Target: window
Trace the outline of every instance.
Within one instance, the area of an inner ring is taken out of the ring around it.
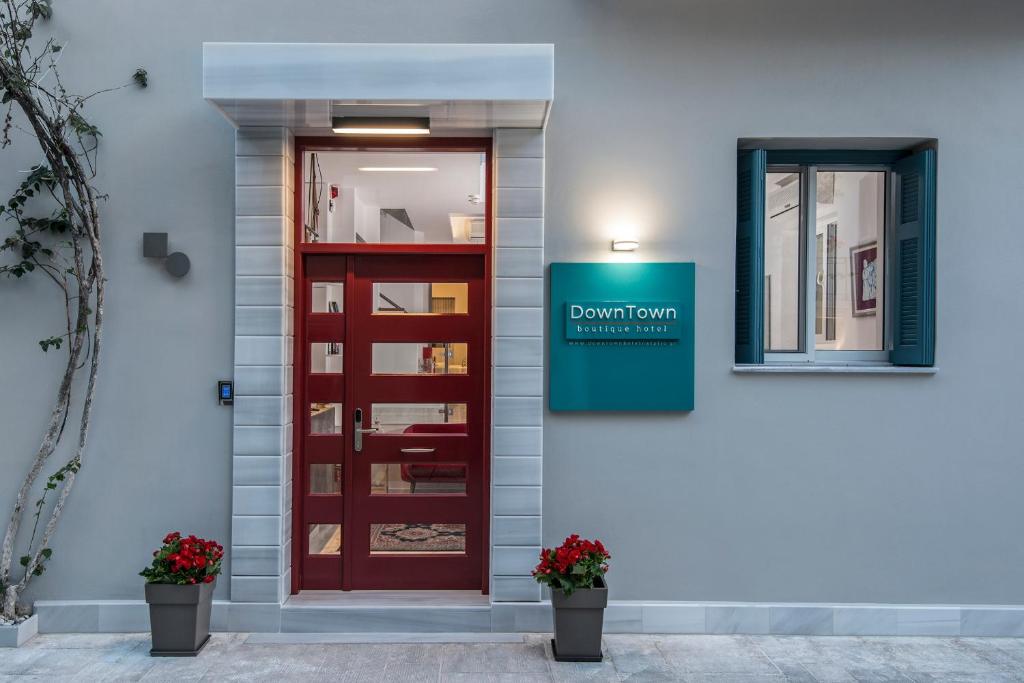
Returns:
[[[337,150],[305,152],[303,156],[304,182],[302,201],[303,243],[434,244],[482,244],[486,243],[487,189],[487,154],[482,152],[397,150]]]
[[[933,365],[934,359],[934,331],[935,153],[933,149],[903,152],[858,152],[768,151],[758,149],[740,151],[738,169],[736,293],[736,362],[743,364],[780,363]]]

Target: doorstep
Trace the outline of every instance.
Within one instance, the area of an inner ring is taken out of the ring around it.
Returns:
[[[281,608],[281,633],[412,633],[491,632],[491,607],[489,597],[476,591],[304,591],[289,597]]]

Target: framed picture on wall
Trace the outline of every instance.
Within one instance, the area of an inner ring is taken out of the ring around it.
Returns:
[[[851,288],[852,298],[852,311],[854,316],[871,316],[876,314],[880,280],[881,274],[878,268],[878,258],[877,241],[873,241],[850,248],[852,284]]]

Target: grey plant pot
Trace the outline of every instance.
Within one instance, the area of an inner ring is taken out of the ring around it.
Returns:
[[[572,661],[597,662],[602,660],[601,644],[603,629],[603,615],[608,599],[608,591],[606,583],[603,578],[598,578],[593,589],[579,589],[567,597],[561,590],[552,590],[552,603],[554,614],[554,638],[552,642],[554,658],[558,661]]]
[[[216,584],[215,580],[210,583],[183,585],[147,583],[145,587],[145,597],[149,605],[152,640],[151,656],[196,656],[210,638],[210,623],[213,593]]]
[[[0,624],[0,648],[14,648],[19,647],[30,640],[38,634],[38,615],[34,614],[18,623],[13,625]]]

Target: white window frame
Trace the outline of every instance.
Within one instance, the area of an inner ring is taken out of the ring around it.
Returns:
[[[764,363],[772,365],[873,366],[890,365],[889,352],[892,346],[892,260],[889,255],[895,229],[892,212],[895,201],[891,168],[884,164],[772,164],[767,167],[766,173],[799,172],[801,185],[800,210],[800,260],[802,283],[800,294],[800,328],[803,332],[799,351],[764,351]],[[842,351],[838,350],[816,350],[815,328],[815,304],[816,270],[811,265],[811,257],[816,251],[816,231],[809,227],[817,225],[817,173],[819,171],[865,171],[885,173],[884,240],[883,309],[883,348],[879,350]]]

